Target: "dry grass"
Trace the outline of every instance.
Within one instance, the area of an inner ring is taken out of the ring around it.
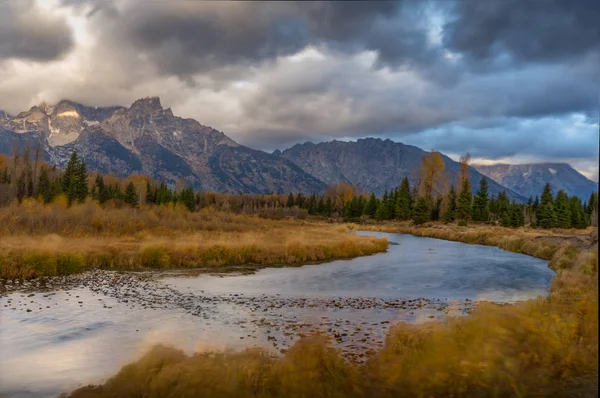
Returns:
[[[390,332],[385,346],[363,366],[343,362],[339,351],[331,348],[326,340],[318,336],[302,340],[283,356],[274,356],[262,350],[235,352],[200,353],[189,357],[172,348],[156,347],[140,360],[123,368],[117,375],[101,386],[80,389],[73,393],[73,397],[327,397],[598,397],[598,251],[585,235],[576,236],[565,231],[516,230],[486,227],[431,226],[422,228],[387,224],[373,228],[393,232],[404,232],[470,243],[488,244],[550,260],[550,264],[557,272],[548,298],[532,300],[509,306],[489,304],[478,306],[469,317],[452,318],[444,322],[420,325],[396,324]]]
[[[207,210],[195,213],[176,208],[116,209],[103,209],[92,202],[67,208],[57,205],[45,206],[35,202],[29,202],[20,207],[0,209],[0,278],[33,278],[39,276],[65,275],[91,268],[117,269],[213,267],[237,265],[251,265],[268,266],[305,264],[378,253],[387,250],[387,240],[349,234],[346,226],[327,224],[311,224],[299,221],[271,221],[252,216],[234,215]]]

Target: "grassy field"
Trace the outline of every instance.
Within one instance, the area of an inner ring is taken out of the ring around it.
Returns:
[[[283,356],[276,356],[258,348],[239,352],[207,352],[186,356],[183,352],[164,346],[155,347],[138,361],[127,366],[103,385],[82,388],[72,393],[74,397],[307,397],[598,397],[598,268],[597,229],[586,231],[545,231],[479,226],[464,227],[437,225],[415,228],[405,224],[382,224],[369,227],[374,230],[405,233],[471,243],[491,245],[549,260],[549,265],[557,272],[548,298],[532,300],[509,306],[481,304],[469,316],[418,325],[398,324],[391,329],[384,347],[363,366],[344,362],[340,353],[322,336],[312,336],[301,340]]]
[[[137,209],[102,208],[93,201],[68,208],[60,204],[45,205],[31,201],[0,209],[0,278],[32,278],[40,276],[66,275],[92,268],[114,269],[175,268],[206,267],[211,268],[238,265],[274,266],[283,265],[297,265],[373,254],[387,250],[387,240],[349,234],[347,226],[336,224],[314,224],[302,221],[274,221],[252,216],[234,215],[206,210],[191,214],[187,209],[158,207]]]

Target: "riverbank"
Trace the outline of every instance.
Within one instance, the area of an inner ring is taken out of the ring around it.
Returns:
[[[72,397],[103,397],[128,395],[183,396],[202,391],[202,396],[258,396],[265,397],[302,396],[387,397],[442,396],[468,397],[475,396],[598,396],[598,300],[597,275],[598,255],[594,243],[594,231],[589,231],[588,238],[558,231],[543,232],[484,227],[433,226],[414,228],[402,225],[377,225],[373,229],[489,245],[550,260],[549,265],[557,271],[549,298],[532,300],[508,306],[481,303],[468,317],[451,318],[443,322],[433,322],[420,325],[396,324],[390,330],[384,347],[376,353],[363,366],[346,362],[339,351],[332,348],[324,336],[306,337],[281,357],[258,349],[236,352],[199,353],[191,356],[173,348],[156,347],[138,361],[125,367],[114,377],[101,386],[84,388],[73,393]],[[574,245],[574,239],[583,243]]]
[[[311,223],[300,220],[288,220],[274,221],[253,216],[235,215],[208,210],[192,213],[184,209],[160,207],[137,209],[102,208],[93,202],[66,208],[59,204],[43,205],[37,202],[24,203],[16,209],[0,208],[0,279],[31,279],[39,277],[67,275],[91,269],[126,270],[190,268],[206,268],[221,269],[234,266],[254,266],[258,267],[308,264],[374,254],[387,250],[387,240],[349,234],[346,226],[326,223]]]

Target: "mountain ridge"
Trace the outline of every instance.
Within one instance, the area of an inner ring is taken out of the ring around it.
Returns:
[[[545,183],[550,183],[554,194],[562,189],[569,195],[574,195],[586,201],[592,193],[598,190],[598,183],[594,182],[590,180],[573,168],[570,164],[563,162],[540,162],[538,163],[512,164],[503,163],[492,165],[486,165],[478,164],[472,165],[478,170],[485,175],[502,185],[515,191],[526,197],[530,197],[541,196]]]
[[[345,182],[360,186],[365,191],[382,195],[384,191],[397,188],[405,175],[415,183],[415,172],[425,151],[418,147],[386,139],[368,137],[349,142],[337,140],[319,143],[307,142],[269,153],[241,145],[217,129],[202,124],[194,119],[175,116],[170,108],[163,108],[159,96],[139,98],[128,107],[117,105],[101,107],[85,105],[65,98],[52,105],[41,103],[13,116],[0,111],[0,152],[10,154],[14,141],[22,146],[28,140],[42,148],[45,160],[64,168],[71,153],[75,150],[85,160],[90,169],[122,176],[133,173],[150,175],[173,185],[180,180],[200,189],[230,193],[256,193],[285,192],[320,193],[329,185]],[[525,201],[527,197],[487,176],[491,195],[505,190],[509,197],[519,202]],[[447,170],[454,180],[459,171],[460,164],[443,154]],[[477,191],[482,174],[475,168],[470,168],[473,191]]]

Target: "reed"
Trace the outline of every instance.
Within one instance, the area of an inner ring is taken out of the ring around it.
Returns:
[[[593,240],[559,231],[544,232],[486,227],[433,226],[418,228],[401,225],[378,225],[372,229],[427,236],[464,242],[499,246],[505,249],[546,259],[557,272],[549,296],[508,306],[481,304],[468,316],[417,325],[399,323],[390,330],[384,347],[362,365],[345,362],[325,337],[317,335],[302,339],[284,355],[275,355],[259,348],[238,352],[203,352],[189,356],[175,349],[161,346],[153,348],[141,359],[125,367],[115,376],[102,385],[81,388],[72,393],[70,397],[184,397],[189,396],[218,397],[503,397],[598,397],[598,253]]]

